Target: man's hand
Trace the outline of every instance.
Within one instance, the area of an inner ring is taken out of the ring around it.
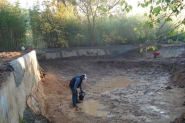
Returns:
[[[73,94],[76,94],[77,92],[77,90],[73,90]]]

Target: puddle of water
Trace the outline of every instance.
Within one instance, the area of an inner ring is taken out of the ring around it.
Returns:
[[[135,88],[136,84],[129,80],[121,76],[113,77],[108,76],[104,78],[103,79],[103,80],[99,82],[96,86],[91,89],[90,92],[101,92],[108,91],[112,91],[117,88],[124,88],[130,84],[133,84],[133,88],[134,86]]]
[[[107,115],[107,112],[103,111],[100,110],[104,107],[102,106],[97,102],[99,101],[93,100],[87,100],[89,101],[85,101],[77,106],[79,106],[79,108],[80,108],[86,113],[90,115],[97,116],[98,116],[102,117]]]
[[[165,114],[165,112],[160,109],[159,109],[155,106],[149,106],[149,108],[156,112],[160,113],[161,114]]]

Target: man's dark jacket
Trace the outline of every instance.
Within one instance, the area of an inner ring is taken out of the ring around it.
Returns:
[[[76,90],[76,88],[80,88],[81,90],[82,77],[83,76],[76,76],[72,78],[69,84],[70,87],[74,89],[72,90]]]

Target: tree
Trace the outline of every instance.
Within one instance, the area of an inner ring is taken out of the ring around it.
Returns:
[[[37,4],[33,6],[33,8],[29,10],[29,15],[31,30],[32,30],[33,44],[35,47],[38,47],[39,45],[42,41],[42,35],[41,31],[42,33],[41,26],[41,22],[39,18],[40,14],[40,7],[38,3]]]
[[[9,50],[16,50],[21,48],[21,46],[25,43],[26,35],[26,29],[27,23],[26,16],[27,14],[25,10],[24,9],[20,9],[19,4],[17,1],[14,6],[10,4],[5,0],[1,0],[3,1],[0,1],[0,49]]]
[[[88,31],[90,35],[91,45],[93,46],[95,43],[95,39],[94,30],[96,25],[95,24],[96,19],[103,14],[110,14],[110,12],[115,6],[119,5],[121,0],[110,0],[112,1],[108,0],[78,0],[80,1],[76,1],[76,3],[79,8],[79,14],[83,13],[85,16],[87,20],[87,23]]]
[[[150,18],[146,21],[145,25],[150,28],[155,28],[153,27],[157,24],[160,24],[160,25],[158,29],[159,30],[161,30],[164,26],[165,24],[169,22],[173,22],[173,23],[170,27],[170,28],[168,32],[169,35],[173,35],[175,30],[181,28],[180,31],[180,32],[184,32],[185,18],[183,14],[183,11],[185,6],[185,2],[182,0],[144,0],[144,2],[142,3],[138,3],[138,6],[140,6],[144,8],[146,8],[148,7],[150,11],[148,11],[150,12],[145,14],[145,15]],[[162,19],[163,21],[163,22],[161,21]],[[161,24],[159,23],[163,23]]]
[[[76,18],[74,15],[74,11],[73,6],[69,3],[65,2],[65,4],[61,1],[56,2],[55,0],[52,1],[44,1],[42,5],[43,5],[43,10],[41,11],[37,8],[40,8],[36,6],[32,9],[34,10],[30,10],[30,24],[31,24],[34,36],[38,38],[35,38],[35,40],[38,40],[43,41],[47,43],[47,47],[68,47],[72,37],[75,38],[76,32],[77,34],[78,29],[76,25],[79,25],[77,21],[76,23]]]

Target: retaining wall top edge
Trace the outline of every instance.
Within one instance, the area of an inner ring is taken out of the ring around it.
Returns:
[[[68,50],[72,50],[85,49],[109,49],[117,47],[117,48],[128,47],[133,47],[133,45],[115,45],[113,46],[100,46],[86,47],[75,47],[61,48],[48,48],[40,49],[36,49],[36,51],[42,50],[42,51],[46,50],[47,51],[55,51]]]

